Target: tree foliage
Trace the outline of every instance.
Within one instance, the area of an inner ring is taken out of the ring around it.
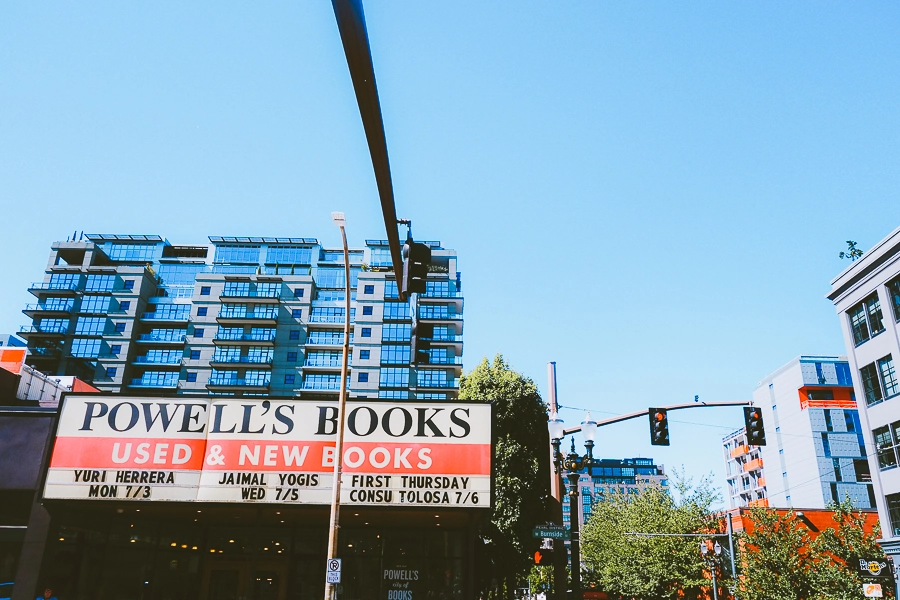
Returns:
[[[480,548],[483,573],[490,573],[497,579],[506,596],[510,597],[518,581],[526,577],[538,542],[532,536],[533,526],[546,522],[546,508],[549,495],[549,442],[547,428],[547,410],[533,381],[512,369],[499,353],[491,363],[486,358],[470,373],[461,378],[459,399],[488,402],[493,405],[496,443],[494,457],[494,506],[491,519],[482,529],[484,548]],[[489,582],[484,582],[483,587],[488,587]]]
[[[839,258],[843,259],[846,258],[850,259],[852,263],[859,258],[863,256],[864,252],[857,248],[857,243],[851,240],[847,240],[848,250],[839,252]]]
[[[586,579],[608,593],[638,600],[654,600],[706,597],[700,587],[707,588],[710,583],[707,568],[699,551],[699,540],[694,537],[640,537],[628,533],[666,533],[679,534],[709,531],[713,524],[711,506],[721,498],[711,485],[709,478],[704,478],[696,486],[682,474],[674,473],[674,485],[678,498],[658,486],[649,487],[637,495],[614,494],[608,501],[596,505],[582,533],[582,547],[583,559],[589,572],[584,575]],[[720,578],[720,586],[726,583]]]

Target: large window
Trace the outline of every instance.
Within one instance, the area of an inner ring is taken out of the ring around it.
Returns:
[[[382,368],[380,371],[380,387],[409,387],[409,376],[410,370],[407,368]]]
[[[116,277],[115,275],[88,275],[86,280],[85,291],[94,292],[108,292],[114,289]]]
[[[895,395],[900,391],[891,354],[861,368],[860,373],[862,384],[867,404],[871,406]]]
[[[46,333],[67,333],[69,323],[68,319],[43,319],[38,322],[37,330]]]
[[[99,356],[101,345],[101,340],[96,338],[77,338],[72,341],[71,352],[72,356],[87,358],[95,358]]]
[[[343,323],[345,315],[345,308],[339,307],[313,307],[309,316],[309,323]],[[353,312],[355,309],[351,309]]]
[[[50,289],[73,289],[77,287],[80,276],[76,274],[52,274],[50,280]]]
[[[147,262],[153,260],[156,246],[147,244],[117,244],[105,244],[104,249],[111,260],[117,261],[134,262]]]
[[[266,264],[291,265],[311,265],[312,251],[311,247],[291,246],[271,246],[267,248],[266,257]]]
[[[237,362],[240,360],[241,352],[241,346],[220,346],[216,348],[213,359],[214,362]],[[223,332],[220,328],[220,334]],[[241,329],[241,334],[243,333]]]
[[[407,324],[385,324],[382,329],[382,340],[395,342],[410,341],[411,337],[411,325]]]
[[[223,295],[226,296],[248,296],[250,292],[250,283],[243,281],[227,281],[224,286]]]
[[[103,335],[106,326],[107,319],[102,317],[79,317],[76,324],[76,335]]]
[[[389,247],[370,247],[370,266],[392,266],[393,263]]]
[[[319,268],[315,278],[317,287],[321,288],[342,289],[346,288],[345,281],[345,273],[343,268]],[[360,271],[357,267],[351,270],[351,288],[356,288],[358,277]]]
[[[46,297],[38,304],[43,310],[64,311],[70,311],[73,307],[73,299],[69,298],[51,297]]]
[[[872,336],[876,335],[884,331],[882,313],[877,293],[873,293],[861,302],[850,309],[847,313],[850,320],[850,324],[855,344],[858,345],[868,340]]]
[[[885,496],[886,503],[890,518],[893,536],[900,536],[900,494],[893,494]]]
[[[319,367],[340,367],[342,364],[342,353],[338,351],[314,351],[307,354],[306,360],[304,366]]]
[[[898,463],[897,448],[900,437],[900,421],[897,421],[876,429],[872,431],[873,439],[876,449],[880,469],[884,470],[896,467]]]
[[[344,340],[343,332],[339,330],[326,330],[320,331],[318,330],[308,331],[308,336],[307,343],[317,345],[342,345]]]
[[[384,305],[384,320],[410,320],[411,318],[409,304],[400,302],[386,302]]]
[[[260,256],[260,246],[256,245],[231,245],[226,244],[222,245],[217,245],[216,249],[214,263],[258,263]]]
[[[104,314],[108,313],[111,299],[109,296],[85,296],[81,303],[80,312],[85,313],[89,313]]]
[[[382,347],[381,358],[381,364],[389,365],[392,364],[409,365],[411,352],[409,346],[405,345],[387,345]]]
[[[340,374],[307,374],[304,378],[302,387],[306,389],[321,390],[338,390],[340,387]]]
[[[165,286],[193,286],[197,274],[206,270],[206,264],[193,264],[189,263],[181,264],[169,264],[160,264],[158,272],[161,284]]]

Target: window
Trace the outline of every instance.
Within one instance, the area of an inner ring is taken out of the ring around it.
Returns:
[[[43,319],[38,322],[37,329],[40,331],[46,333],[68,333],[68,319]]]
[[[134,288],[135,280],[127,279],[129,280],[124,280],[123,284],[123,288],[126,290],[133,290]]]
[[[367,316],[373,314],[373,306],[369,305],[363,307],[363,312],[362,314]]]
[[[872,337],[884,331],[882,313],[877,293],[873,293],[858,304],[847,311],[855,344],[860,345]]]
[[[149,262],[153,260],[156,246],[153,244],[115,244],[105,244],[104,249],[111,260],[115,261],[136,262]]]
[[[76,289],[79,283],[79,276],[75,274],[52,274],[50,280],[50,289]]]
[[[196,382],[197,380],[197,373],[195,372],[188,372],[186,376],[186,381],[189,382]]]
[[[298,353],[296,352],[288,352],[287,355],[287,359],[286,357],[287,362],[296,362],[298,357]]]
[[[200,295],[202,296],[206,296],[210,295],[211,290],[211,286],[201,286],[200,291]]]
[[[110,348],[110,354],[114,356],[118,356],[122,349],[121,345],[115,344],[117,345],[111,345]]]
[[[198,307],[197,310],[197,316],[207,316],[208,308],[209,307]]]
[[[900,422],[894,422],[891,427],[885,426],[876,429],[872,431],[873,439],[875,445],[880,470],[886,470],[897,466],[896,445],[896,441],[892,436],[892,428],[895,434],[898,433],[898,426]]]
[[[120,310],[124,312],[129,310],[131,302],[129,301],[121,301],[119,304]]]
[[[382,368],[380,371],[380,385],[383,387],[409,387],[409,376],[410,372],[408,368]]]
[[[372,328],[368,327],[363,327],[361,330],[361,337],[371,337]]]
[[[382,333],[382,337],[383,341],[409,341],[411,337],[411,325],[407,324],[387,324],[383,326]]]
[[[99,356],[101,344],[101,340],[94,338],[77,338],[72,341],[71,352],[72,356],[86,358],[95,358]]]
[[[369,360],[370,358],[370,350],[360,350],[359,357],[360,355],[360,360]]]
[[[304,289],[302,288],[295,288],[294,291],[294,297],[297,298],[303,298],[304,296]]]
[[[332,367],[340,367],[342,364],[342,353],[337,351],[316,351],[307,353],[305,366]]]
[[[224,244],[216,246],[214,263],[259,263],[260,255],[260,246],[256,245],[237,245]]]
[[[840,362],[835,363],[835,367],[838,383],[838,385],[845,386],[853,386],[849,364]]]
[[[110,297],[106,296],[85,296],[82,301],[80,309],[80,312],[84,313],[103,314],[108,313],[110,304]]]
[[[76,335],[102,335],[105,329],[106,323],[106,319],[101,317],[79,317],[76,323]]]
[[[106,370],[106,376],[109,378],[114,378],[116,375],[117,371],[117,367],[107,367]]]
[[[108,292],[113,290],[115,283],[116,275],[88,275],[86,280],[85,291],[98,292]]]
[[[860,369],[860,374],[867,405],[877,404],[885,399],[900,393],[892,358],[890,354],[875,362],[869,364]]]
[[[205,332],[204,328],[199,328],[195,327],[194,330],[194,334],[193,334],[195,338],[200,338],[204,337]]]
[[[284,377],[284,383],[287,384],[294,384],[296,375],[294,374],[286,374]]]
[[[237,297],[246,297],[250,295],[250,281],[229,281],[225,283],[222,295],[224,296]]]
[[[885,498],[891,524],[892,531],[894,536],[900,536],[900,494],[893,494],[885,496]]]
[[[315,276],[316,284],[319,288],[342,289],[346,288],[344,268],[323,268],[319,267]],[[360,269],[355,268],[350,271],[351,279],[351,287],[357,286],[357,280]]]
[[[201,357],[201,351],[199,350],[191,350],[190,353],[190,359],[193,360],[199,360]]]
[[[367,372],[360,372],[358,375],[358,381],[362,383],[363,382],[368,382],[369,380],[369,373]]]
[[[854,411],[849,410],[845,410],[844,415],[846,430],[848,432],[855,432],[857,429],[856,424],[856,420],[854,417]]]
[[[900,276],[887,284],[887,290],[890,298],[895,320],[900,321]]]
[[[343,332],[339,330],[327,330],[321,331],[315,330],[309,332],[307,342],[308,344],[317,345],[339,345],[343,344],[344,340]],[[351,335],[350,343],[353,343],[353,336]]]
[[[381,358],[381,364],[388,364],[409,365],[411,352],[410,347],[405,345],[387,345],[382,347]]]
[[[298,330],[290,330],[289,335],[289,339],[292,340],[299,340],[300,338],[300,331]]]
[[[364,286],[364,294],[368,295],[373,294],[374,294],[374,285],[367,284],[365,285]]]
[[[311,265],[312,251],[311,247],[296,246],[269,246],[266,252],[266,264],[291,265]]]
[[[118,333],[124,333],[126,329],[126,323],[124,322],[119,322],[115,323],[115,332]]]
[[[292,309],[292,317],[297,319],[301,319],[302,317],[302,309]]]

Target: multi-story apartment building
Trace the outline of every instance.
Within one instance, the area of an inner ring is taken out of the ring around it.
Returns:
[[[344,251],[324,247],[314,238],[210,237],[207,245],[175,245],[156,235],[86,235],[84,241],[54,242],[43,280],[29,287],[37,301],[23,311],[34,320],[19,333],[28,340],[28,363],[46,374],[75,375],[108,392],[286,396],[334,395],[339,391],[344,322],[350,316],[352,352],[349,384],[350,396],[401,399],[455,399],[461,370],[463,298],[455,251],[442,248],[439,242],[426,242],[433,250],[426,291],[412,304],[400,301],[386,240],[367,240],[365,247],[351,250],[351,314],[346,316]],[[410,342],[413,317],[434,326],[429,365],[410,366]]]
[[[723,451],[726,469],[727,491],[730,509],[736,508],[758,506],[768,506],[766,492],[764,470],[761,455],[761,447],[749,444],[745,427],[723,437]]]
[[[794,359],[761,381],[753,392],[753,404],[761,410],[768,444],[758,448],[757,466],[765,468],[765,496],[770,507],[818,509],[849,497],[857,508],[874,508],[875,500],[865,448],[864,431],[857,408],[849,364],[844,357],[803,355]]]
[[[833,302],[840,318],[850,366],[853,371],[856,394],[860,401],[860,422],[865,433],[869,461],[883,538],[881,546],[900,561],[900,471],[897,467],[900,462],[900,387],[894,362],[900,357],[900,228],[897,228],[831,281],[831,290],[827,297]]]
[[[0,347],[22,347],[26,345],[21,339],[13,335],[9,334],[0,334]]]
[[[631,495],[638,494],[648,486],[657,485],[668,490],[668,482],[663,465],[655,465],[652,458],[628,458],[626,459],[602,459],[596,462],[592,468],[586,468],[581,471],[579,480],[580,494],[580,504],[577,508],[583,525],[590,517],[593,506],[599,503],[609,501],[617,495]],[[563,496],[563,525],[570,526],[572,512],[568,494]]]

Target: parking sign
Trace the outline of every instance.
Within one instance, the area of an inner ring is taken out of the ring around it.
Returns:
[[[335,558],[327,560],[326,582],[331,584],[340,583],[341,581],[341,559]]]

